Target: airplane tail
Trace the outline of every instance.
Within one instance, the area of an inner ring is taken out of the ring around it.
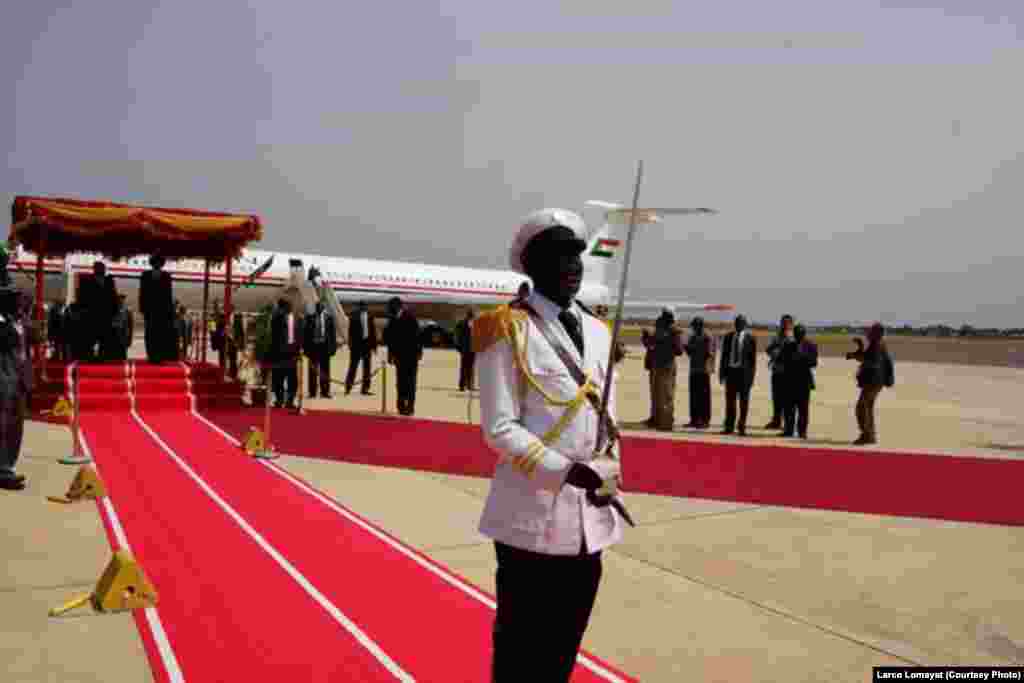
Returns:
[[[600,293],[596,298],[603,299],[602,303],[610,305],[618,291],[621,279],[629,226],[627,221],[623,223],[611,219],[609,214],[599,227],[593,230],[587,241],[587,247],[582,256],[584,268],[584,288]]]
[[[626,246],[633,210],[620,204],[598,201],[588,201],[588,205],[604,209],[603,222],[589,237],[587,247],[583,255],[584,271],[584,287],[594,293],[589,297],[609,306],[615,303],[622,278]],[[638,230],[650,224],[661,223],[663,216],[682,215],[710,215],[716,213],[712,208],[637,208],[634,222]],[[703,304],[679,301],[656,303],[659,309],[668,308],[678,311],[725,311],[734,308],[729,304]],[[650,303],[628,301],[628,289],[626,307],[646,306]]]

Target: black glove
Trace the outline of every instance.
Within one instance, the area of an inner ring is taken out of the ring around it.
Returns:
[[[592,468],[582,463],[574,463],[569,470],[566,479],[566,483],[572,486],[592,492],[602,488],[604,482],[600,475]]]

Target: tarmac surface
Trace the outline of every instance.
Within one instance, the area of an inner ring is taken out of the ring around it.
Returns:
[[[644,681],[870,681],[872,665],[1023,665],[1024,653],[1024,528],[739,504],[628,493],[629,506],[639,526],[605,554],[602,584],[584,646]],[[46,610],[92,588],[111,555],[95,504],[56,505],[44,497],[64,493],[76,469],[55,462],[71,449],[67,427],[29,422],[19,466],[30,484],[23,492],[0,491],[0,542],[5,558],[0,576],[0,677],[4,682],[71,681],[135,682],[153,680],[133,618],[127,614],[102,615],[83,609],[52,619]],[[1024,369],[902,362],[896,357],[897,385],[878,400],[879,445],[866,451],[900,450],[1001,458],[1024,458]],[[489,592],[494,590],[493,544],[475,531],[489,480],[289,457],[277,462]],[[812,401],[810,441],[819,446],[846,447],[856,436],[854,362],[823,357]],[[429,350],[420,369],[416,417],[464,422],[480,414],[471,395],[457,392],[457,356],[451,351]],[[621,422],[635,427],[648,416],[647,378],[636,351],[622,366],[618,400]],[[770,378],[762,358],[752,399],[748,442],[801,445],[760,429],[770,418]],[[369,412],[381,410],[380,374],[370,396],[343,396],[306,402],[310,407]],[[676,424],[688,422],[685,365],[681,365],[677,393]],[[679,429],[673,434],[646,432],[673,439],[741,440]],[[724,391],[713,387],[713,425],[721,424]],[[349,360],[344,352],[335,357],[333,375],[342,379]],[[394,414],[394,372],[388,372],[388,410]]]

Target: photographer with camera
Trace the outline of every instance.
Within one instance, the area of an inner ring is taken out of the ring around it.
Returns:
[[[860,435],[853,445],[867,445],[877,443],[877,432],[874,412],[877,399],[883,387],[892,387],[895,381],[894,366],[892,358],[883,340],[884,328],[880,322],[876,322],[867,331],[868,347],[864,348],[863,340],[855,339],[857,350],[846,354],[846,359],[859,361],[860,365],[856,374],[857,383],[861,390],[856,409],[856,414]]]

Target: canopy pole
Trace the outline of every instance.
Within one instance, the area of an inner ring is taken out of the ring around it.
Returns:
[[[233,311],[232,296],[232,272],[233,260],[228,253],[225,260],[224,312],[225,330],[224,349],[228,350],[229,339],[232,339],[231,343],[233,343],[233,325],[232,318]],[[221,355],[222,362],[221,367],[222,378],[226,369],[223,364],[224,354]]]
[[[36,269],[34,318],[37,324],[37,328],[40,332],[43,330],[44,310],[44,257],[41,243],[41,249],[37,257]],[[45,346],[46,342],[45,335],[40,334],[37,343],[33,345],[33,357],[35,363],[45,363]],[[45,367],[43,371],[45,375]]]
[[[207,314],[209,294],[210,264],[209,258],[205,260],[202,317],[201,342],[200,340],[201,351],[200,360],[205,365],[207,358],[207,347],[208,323]]]

